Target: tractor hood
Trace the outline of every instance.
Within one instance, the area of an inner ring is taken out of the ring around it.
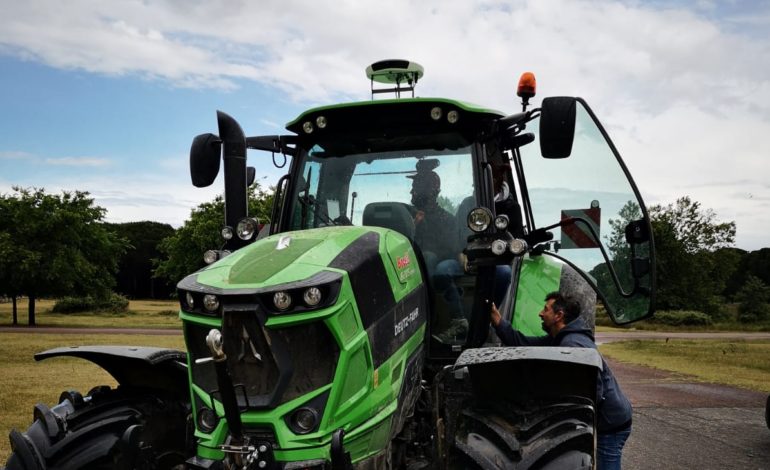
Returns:
[[[259,240],[241,249],[194,275],[199,283],[214,287],[227,288],[254,288],[294,281],[309,277],[326,268],[338,253],[368,230],[362,228],[344,227],[332,227],[319,229],[282,233]]]

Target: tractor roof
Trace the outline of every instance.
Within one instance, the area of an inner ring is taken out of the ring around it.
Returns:
[[[405,98],[401,99],[374,100],[318,107],[308,110],[286,125],[287,129],[299,135],[313,140],[336,137],[342,134],[365,134],[380,135],[392,133],[396,135],[426,133],[443,133],[455,130],[461,133],[476,132],[484,124],[504,116],[502,112],[459,101],[440,98]]]

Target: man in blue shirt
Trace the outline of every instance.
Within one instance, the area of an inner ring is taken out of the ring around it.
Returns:
[[[566,297],[557,292],[553,292],[546,295],[544,307],[539,314],[543,329],[549,335],[542,337],[526,336],[513,329],[509,321],[503,320],[496,306],[492,303],[491,314],[491,322],[498,336],[506,346],[548,346],[579,347],[596,349],[593,333],[580,316],[580,304],[572,298]],[[599,470],[613,470],[621,468],[621,456],[624,445],[631,432],[632,408],[628,398],[623,394],[617,381],[602,357],[603,367],[597,382],[597,400],[596,407],[598,412],[597,447],[597,461]]]

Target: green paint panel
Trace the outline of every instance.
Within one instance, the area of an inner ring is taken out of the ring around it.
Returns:
[[[299,257],[324,241],[321,239],[297,239],[292,241],[286,249],[276,250],[275,243],[267,243],[257,244],[248,256],[243,256],[230,268],[229,279],[232,284],[245,284],[260,283],[265,281],[294,262]]]
[[[562,265],[554,259],[542,256],[531,257],[527,256],[522,261],[514,313],[511,324],[513,328],[528,336],[545,336],[546,332],[542,328],[542,323],[538,313],[542,310],[545,296],[549,293],[560,289],[561,269]]]

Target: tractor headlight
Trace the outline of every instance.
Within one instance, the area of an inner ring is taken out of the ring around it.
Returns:
[[[208,250],[203,254],[203,259],[206,264],[211,264],[217,261],[218,257],[218,255],[217,251],[213,250]]]
[[[203,306],[207,311],[212,312],[216,311],[220,307],[220,303],[216,295],[206,294],[203,298]]]
[[[433,107],[431,110],[430,115],[433,120],[436,121],[440,120],[443,114],[442,108],[438,107]]]
[[[306,134],[309,134],[313,132],[314,128],[313,123],[309,121],[305,121],[302,126],[303,130]]]
[[[291,419],[295,431],[300,434],[305,434],[311,432],[316,426],[318,422],[318,411],[308,407],[303,407],[294,412]]]
[[[447,121],[451,124],[455,124],[459,119],[459,115],[458,111],[454,110],[447,112]]]
[[[489,209],[483,207],[479,207],[472,210],[469,214],[467,219],[468,227],[474,232],[479,233],[485,231],[489,226],[492,221],[492,215]]]
[[[258,227],[258,223],[256,219],[247,217],[240,220],[237,225],[236,230],[238,237],[243,240],[246,241],[251,239],[257,231]]]
[[[498,239],[499,240],[494,240],[491,244],[491,251],[496,255],[502,255],[507,250],[508,246],[506,242]]]
[[[318,116],[316,119],[316,124],[319,129],[324,129],[327,125],[327,119],[323,116]]]
[[[232,239],[233,235],[233,231],[232,227],[226,226],[221,229],[221,235],[224,240],[228,240]]]
[[[319,304],[322,298],[322,294],[320,289],[316,287],[310,287],[304,291],[303,295],[303,299],[306,305],[313,307]]]
[[[522,239],[515,239],[510,242],[510,250],[513,254],[517,255],[521,255],[526,251],[528,247],[526,242]]]
[[[498,230],[502,231],[507,229],[509,224],[509,219],[507,215],[504,214],[496,216],[494,222],[495,226]]]
[[[278,310],[285,311],[291,306],[292,302],[291,296],[285,291],[278,291],[273,296],[273,304]]]
[[[195,305],[194,298],[191,292],[186,292],[185,297],[185,298],[187,309],[191,310],[193,309]]]

